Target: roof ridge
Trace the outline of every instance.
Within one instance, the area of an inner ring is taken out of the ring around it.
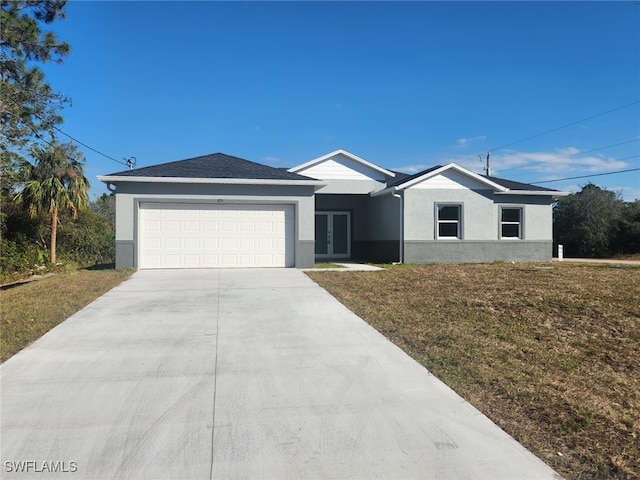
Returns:
[[[311,178],[292,172],[242,158],[218,152],[216,153],[167,162],[114,173],[108,176],[135,177],[205,178],[263,179],[282,180],[312,180]]]

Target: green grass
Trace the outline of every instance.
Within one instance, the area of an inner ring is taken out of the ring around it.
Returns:
[[[352,273],[308,272],[310,276],[347,306],[398,345],[567,479],[640,478],[640,282],[640,268],[630,266],[565,264],[498,264],[388,266],[385,271]]]
[[[132,274],[132,270],[112,270],[79,270],[60,273],[32,282],[12,286],[1,291],[0,298],[2,309],[2,322],[0,332],[0,361],[4,361],[82,308],[126,279]]]

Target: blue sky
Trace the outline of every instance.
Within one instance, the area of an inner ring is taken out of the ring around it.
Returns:
[[[279,167],[293,166],[342,148],[383,167],[412,173],[434,165],[456,162],[480,173],[483,165],[479,157],[490,150],[493,175],[527,183],[586,175],[593,177],[540,184],[547,187],[574,192],[589,181],[621,193],[626,200],[640,199],[640,171],[601,176],[594,175],[640,167],[640,4],[634,2],[123,2],[70,1],[67,7],[67,18],[48,27],[71,44],[72,52],[62,65],[49,64],[43,69],[55,90],[72,98],[74,104],[63,111],[63,131],[117,160],[134,156],[139,167],[220,152]],[[94,177],[123,170],[123,166],[81,146],[86,158],[86,170],[96,196],[107,189]]]

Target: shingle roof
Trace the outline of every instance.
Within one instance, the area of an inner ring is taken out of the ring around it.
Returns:
[[[239,179],[288,180],[312,180],[311,178],[247,160],[220,153],[213,154],[172,162],[113,173],[108,176],[129,177],[212,178]]]
[[[442,167],[440,164],[435,166],[411,175],[401,173],[399,177],[398,174],[395,179],[391,182],[387,184],[387,187],[393,187],[410,181],[421,176],[431,172]]]
[[[547,191],[554,192],[558,190],[556,190],[525,183],[518,182],[499,178],[485,175],[481,175],[485,178],[493,182],[503,186],[511,190],[536,191]]]
[[[488,180],[511,190],[530,191],[543,191],[556,192],[557,190],[541,187],[535,185],[518,182],[499,178],[485,175],[480,175]],[[441,165],[437,165],[411,175],[404,174],[404,176],[396,177],[393,182],[387,183],[387,188],[401,185],[438,169],[443,167]]]

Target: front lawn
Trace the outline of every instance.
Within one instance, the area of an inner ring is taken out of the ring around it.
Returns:
[[[640,268],[630,266],[555,264],[491,264],[392,266],[380,272],[308,272],[309,276],[432,372],[563,476],[572,479],[640,478]]]
[[[132,274],[133,270],[108,270],[79,270],[60,273],[32,282],[16,285],[3,289],[0,293],[2,308],[2,323],[0,331],[0,361],[4,361],[82,308],[126,279]]]

